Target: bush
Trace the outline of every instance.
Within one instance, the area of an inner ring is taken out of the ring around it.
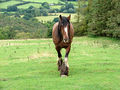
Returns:
[[[49,9],[50,9],[50,7],[48,3],[47,2],[43,2],[42,5],[44,8]]]
[[[73,8],[69,8],[68,11],[68,13],[75,13],[75,10]]]
[[[26,13],[23,17],[23,19],[28,20],[29,20],[33,17],[32,14],[30,14]]]
[[[74,32],[75,36],[80,36],[87,35],[87,25],[85,20],[84,18],[81,22],[77,23],[78,22],[73,23],[74,27]]]
[[[55,18],[54,18],[52,22],[58,22],[59,20],[59,18],[57,17]]]
[[[8,6],[7,9],[7,11],[17,11],[18,10],[16,6]]]
[[[64,7],[63,5],[60,10],[60,12],[69,13],[75,13],[75,9],[73,4],[71,3],[66,3]]]

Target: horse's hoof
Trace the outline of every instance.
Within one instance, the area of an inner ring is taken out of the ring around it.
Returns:
[[[58,67],[58,71],[60,71],[60,67]]]
[[[60,71],[60,75],[62,76],[63,75],[68,76],[69,70],[69,69],[65,64],[63,61]]]
[[[61,77],[67,77],[67,75],[61,75]]]

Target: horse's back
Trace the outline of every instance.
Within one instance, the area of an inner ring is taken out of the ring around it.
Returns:
[[[52,37],[54,34],[56,29],[57,31],[58,27],[58,22],[56,22],[53,26],[52,33]]]
[[[53,25],[52,34],[53,42],[56,43],[60,42],[59,41],[58,32],[58,22],[57,22]]]

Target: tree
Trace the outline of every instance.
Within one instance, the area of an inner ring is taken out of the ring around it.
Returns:
[[[76,18],[76,22],[73,23],[75,32],[75,35],[78,36],[86,35],[87,33],[86,34],[87,30],[87,26],[85,18],[81,18],[82,14],[81,13],[81,0],[78,0],[77,8],[76,11],[77,13]]]
[[[48,22],[43,24],[48,27],[47,36],[47,37],[51,38],[52,36],[52,28],[54,24],[54,22]]]
[[[75,10],[73,8],[69,8],[68,11],[68,13],[75,13]]]
[[[33,17],[32,14],[30,14],[26,13],[23,17],[23,19],[28,20],[29,20]]]
[[[0,39],[8,39],[9,37],[8,38],[9,27],[5,26],[7,27],[0,27]]]
[[[74,9],[74,5],[71,3],[66,3],[65,6],[66,10],[67,9],[71,8]]]
[[[61,12],[68,13],[66,12],[71,13],[75,13],[75,9],[73,4],[72,3],[68,3],[66,2],[65,6],[62,6],[60,10],[60,12]]]
[[[80,21],[80,17],[81,13],[80,12],[80,0],[78,0],[78,2],[77,6],[78,6],[76,10],[77,12],[77,16],[76,14],[77,20],[76,22],[79,23]]]
[[[28,10],[29,9],[33,9],[34,7],[33,6],[29,6]]]
[[[42,5],[44,8],[49,9],[50,9],[50,7],[48,3],[47,2],[43,2]]]
[[[90,0],[88,1],[92,4],[90,5],[89,3],[88,7],[88,11],[87,9],[88,15],[86,17],[87,24],[88,28],[87,27],[88,33],[89,35],[102,36],[106,36],[120,38],[120,19],[117,17],[120,17],[120,13],[119,15],[120,10],[119,7],[120,9],[120,4],[119,0]]]
[[[68,0],[61,0],[62,2],[66,2]]]
[[[44,9],[40,9],[41,16],[48,16],[48,10],[43,8]]]
[[[17,11],[18,10],[16,6],[8,6],[7,9],[7,11]]]
[[[57,17],[55,18],[54,18],[52,22],[58,22],[59,20],[59,18]]]

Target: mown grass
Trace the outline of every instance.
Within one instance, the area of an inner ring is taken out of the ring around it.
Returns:
[[[57,54],[54,47],[53,43],[51,39],[44,39],[22,40],[0,40],[0,90],[119,90],[120,88],[120,82],[119,84],[120,78],[120,41],[118,40],[108,38],[104,38],[98,37],[100,38],[81,37],[77,38],[77,37],[73,39],[72,48],[69,57],[70,72],[68,77],[64,78],[59,77],[59,73],[57,70],[56,60],[57,58]],[[62,51],[63,55],[65,53],[63,49]]]

